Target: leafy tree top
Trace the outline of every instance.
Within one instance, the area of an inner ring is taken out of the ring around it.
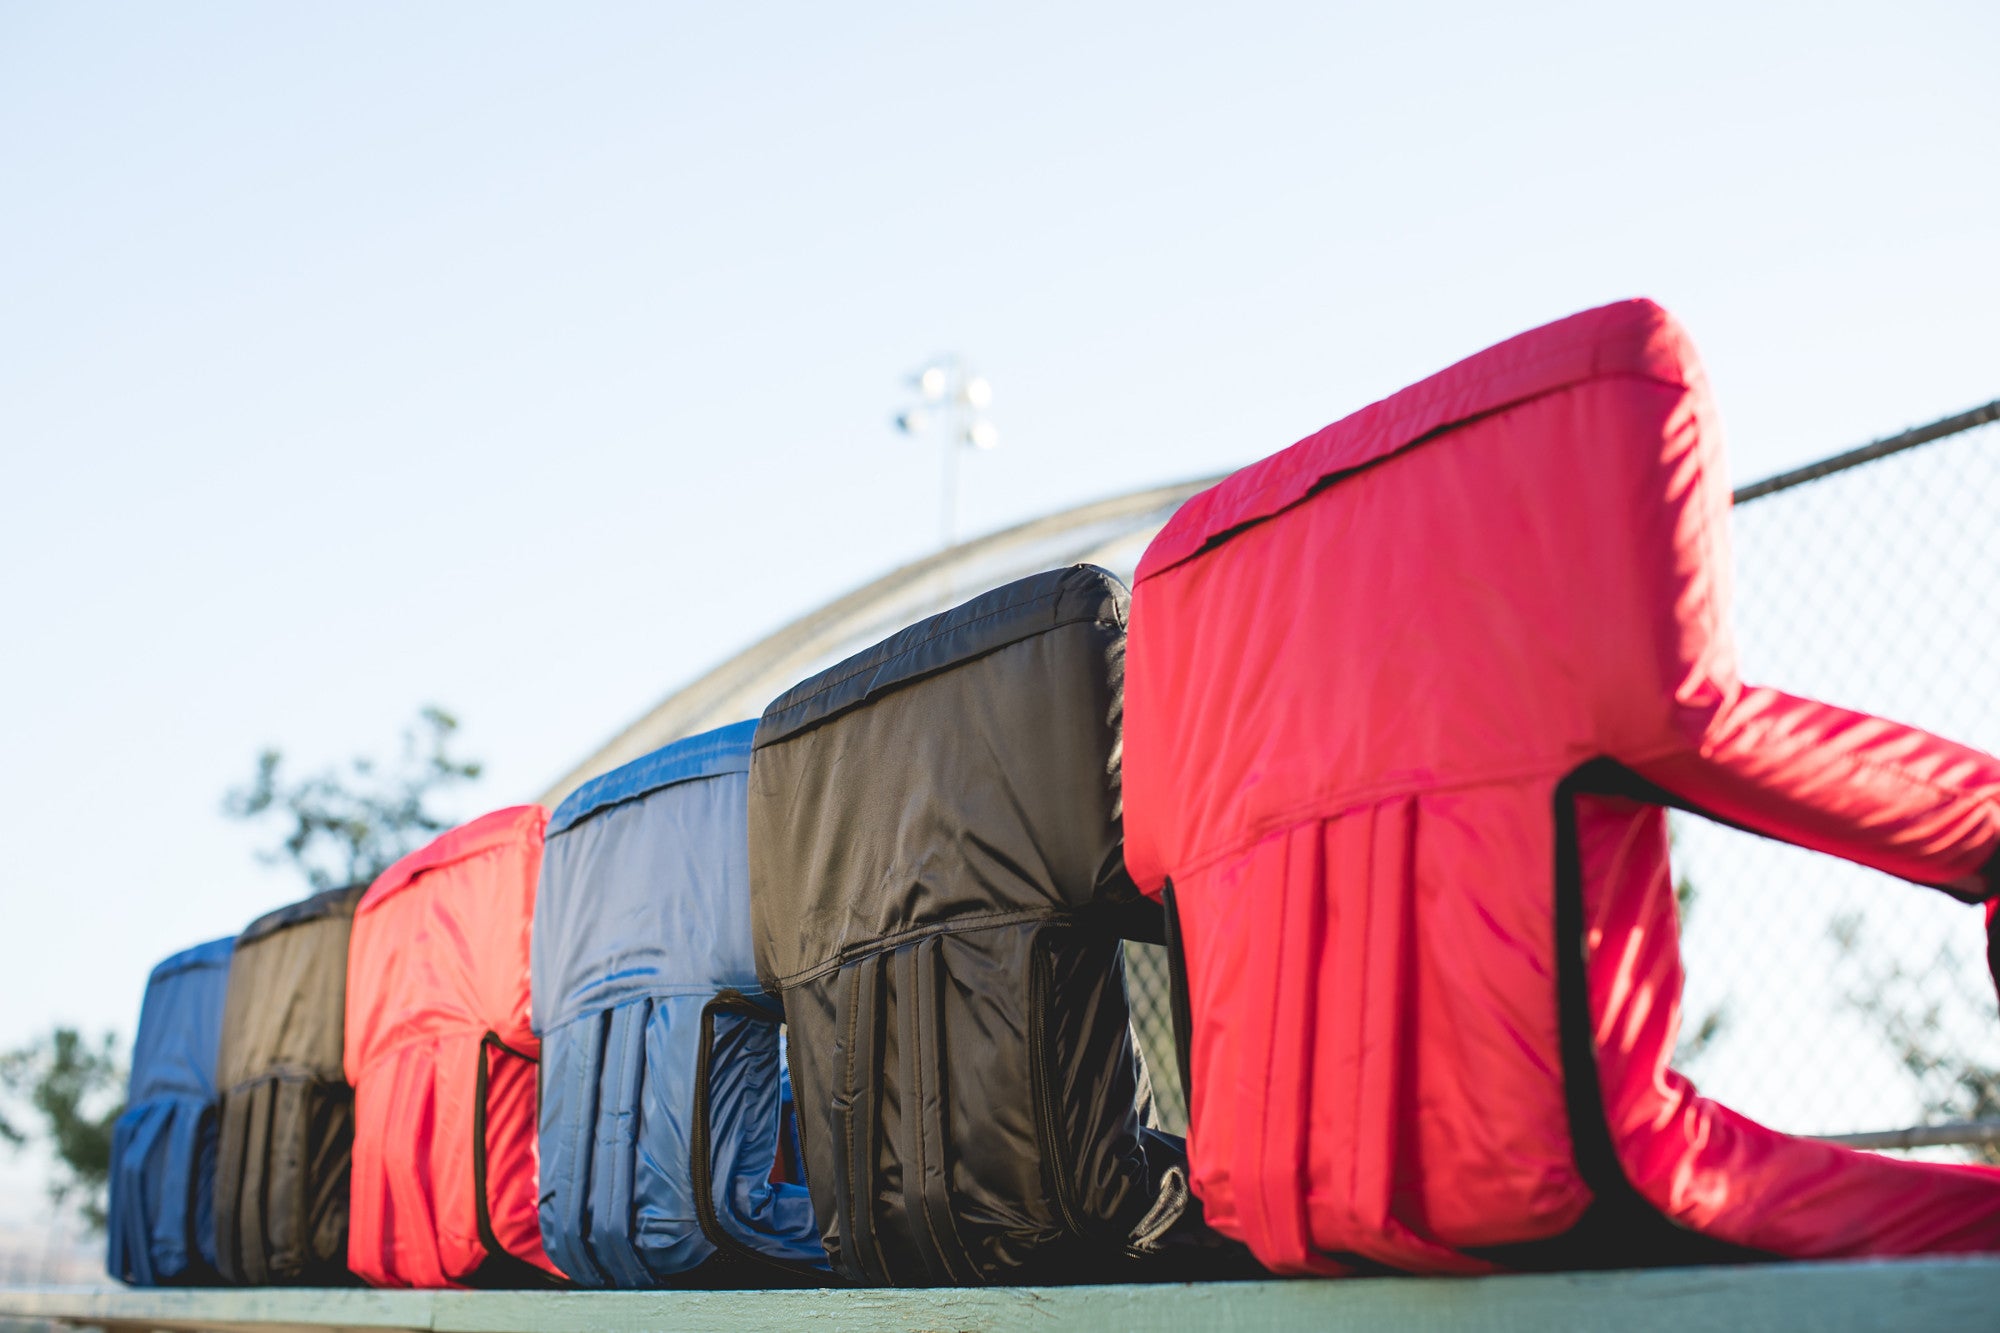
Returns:
[[[18,1148],[34,1136],[45,1140],[57,1163],[48,1186],[51,1199],[58,1207],[74,1199],[88,1227],[99,1232],[105,1223],[104,1195],[110,1169],[113,1128],[122,1108],[126,1073],[116,1050],[116,1038],[108,1032],[93,1042],[72,1028],[60,1027],[30,1045],[0,1055],[0,1090],[13,1105],[0,1106],[0,1139]],[[23,1101],[35,1120],[18,1122],[8,1117],[11,1110],[16,1116]]]
[[[357,756],[345,766],[291,779],[281,751],[269,747],[260,754],[252,781],[227,793],[223,808],[227,816],[252,822],[276,815],[291,826],[280,844],[258,854],[268,864],[293,864],[316,891],[371,882],[394,862],[452,824],[428,804],[439,791],[480,776],[482,764],[451,755],[449,748],[459,722],[447,711],[430,705],[402,735],[401,754],[392,765]]]

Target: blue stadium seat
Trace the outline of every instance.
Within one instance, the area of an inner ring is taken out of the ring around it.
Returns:
[[[749,923],[746,787],[753,722],[682,740],[595,780],[568,798],[550,819],[533,929],[531,994],[535,1029],[542,1042],[540,1222],[545,1249],[580,1286],[633,1288],[659,1285],[698,1268],[718,1285],[771,1282],[764,1259],[802,1273],[825,1263],[805,1187],[779,1179],[781,1064],[777,1005],[757,985]]]
[[[223,938],[176,953],[156,966],[148,981],[133,1053],[127,1107],[114,1126],[108,1222],[108,1270],[115,1278],[138,1287],[217,1281],[213,1235],[213,1188],[216,1136],[215,1068],[234,938]]]

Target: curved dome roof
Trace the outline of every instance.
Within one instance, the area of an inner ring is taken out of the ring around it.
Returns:
[[[673,693],[569,771],[539,798],[551,807],[587,780],[679,738],[759,715],[768,702],[800,680],[903,627],[1024,575],[1068,564],[1096,563],[1128,581],[1145,546],[1186,499],[1222,479],[1214,476],[1127,493],[1038,518],[951,547],[901,567],[773,632]]]

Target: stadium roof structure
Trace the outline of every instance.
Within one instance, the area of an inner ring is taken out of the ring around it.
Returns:
[[[1102,566],[1128,582],[1145,546],[1185,500],[1223,479],[1218,475],[1133,491],[1043,516],[952,546],[902,566],[776,630],[673,693],[570,770],[538,799],[551,808],[587,780],[680,738],[759,715],[768,703],[796,682],[911,623],[1027,574],[1078,562]]]

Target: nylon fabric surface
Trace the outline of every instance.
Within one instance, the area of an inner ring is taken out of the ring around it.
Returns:
[[[221,1273],[233,1283],[331,1285],[351,1281],[346,1264],[353,1135],[353,1094],[343,1070],[344,1021],[350,931],[363,886],[323,892],[260,917],[238,937],[232,963],[218,1062],[220,1123],[216,1193],[216,1252]]]
[[[343,1064],[356,1095],[348,1260],[354,1274],[377,1286],[511,1285],[558,1271],[543,1251],[538,1226],[535,1095],[537,1043],[529,1019],[529,939],[546,812],[529,805],[496,811],[445,834],[391,867],[369,888],[356,909],[350,940]]]
[[[1926,733],[1741,681],[1729,629],[1729,489],[1716,414],[1691,343],[1665,311],[1637,300],[1587,312],[1500,344],[1238,473],[1182,508],[1142,558],[1135,587],[1127,701],[1126,853],[1135,880],[1152,894],[1171,881],[1180,921],[1192,1020],[1191,1172],[1211,1221],[1282,1272],[1339,1272],[1341,1252],[1412,1271],[1472,1273],[1506,1262],[1648,1263],[1689,1252],[1680,1237],[1767,1254],[1820,1257],[2000,1248],[2000,1172],[1873,1156],[1776,1134],[1700,1097],[1670,1066],[1682,976],[1662,810],[1615,794],[1568,794],[1565,778],[1602,759],[1699,811],[1968,898],[1987,897],[2000,819],[2000,762]],[[1576,1005],[1558,999],[1564,957],[1581,959]],[[1605,1209],[1628,1194],[1664,1232],[1633,1213]],[[1563,866],[1574,866],[1576,902],[1559,901]]]
[[[799,685],[768,707],[756,733],[749,783],[751,909],[758,978],[784,1000],[806,1178],[830,1261],[850,1281],[910,1285],[1113,1279],[1129,1273],[1126,1239],[1154,1201],[1159,1162],[1149,1162],[1134,1107],[1137,1076],[1112,909],[1136,899],[1120,855],[1118,738],[1126,590],[1105,571],[1076,566],[1013,583],[912,627]]]
[[[723,989],[760,997],[750,938],[745,799],[753,721],[676,742],[596,780],[568,798],[550,819],[533,936],[534,1011],[543,1051],[540,1226],[550,1257],[580,1285],[644,1288],[692,1272],[716,1252],[698,1221],[692,1159],[697,1048],[702,1008]],[[710,1194],[717,1223],[756,1253],[800,1264],[824,1263],[810,1200],[803,1186],[771,1182],[779,1144],[781,1076],[777,1025],[727,1017],[719,1024],[710,1074]]]
[[[216,1060],[233,939],[224,937],[180,952],[158,963],[148,979],[132,1056],[126,1108],[113,1126],[107,1218],[107,1271],[120,1281],[139,1286],[211,1282],[216,1278],[212,1235],[215,1156]]]

